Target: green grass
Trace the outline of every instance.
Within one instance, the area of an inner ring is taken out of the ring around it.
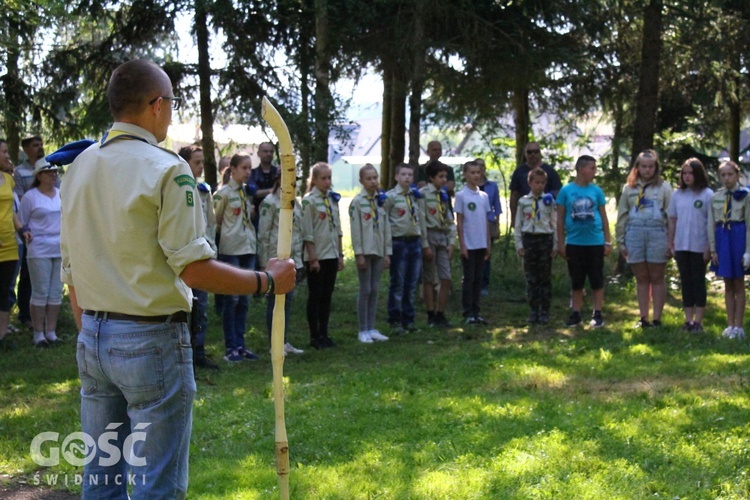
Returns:
[[[523,278],[511,245],[505,239],[493,254],[492,294],[481,302],[490,327],[457,327],[447,330],[427,330],[421,305],[417,317],[423,331],[371,345],[358,344],[355,311],[357,283],[353,262],[339,275],[331,323],[338,348],[319,352],[311,350],[286,358],[286,419],[290,445],[292,497],[343,499],[652,498],[750,498],[749,460],[750,362],[748,343],[724,340],[719,334],[725,325],[722,296],[713,290],[704,336],[679,332],[682,318],[676,295],[670,296],[662,328],[639,331],[632,327],[637,317],[633,282],[607,284],[606,327],[596,331],[561,327],[568,311],[568,281],[562,261],[555,261],[553,325],[526,329]],[[190,499],[278,498],[274,460],[273,411],[270,358],[264,328],[259,328],[263,302],[251,300],[249,344],[262,360],[223,368],[219,373],[199,371],[191,450]],[[79,403],[74,334],[69,315],[60,329],[69,341],[58,349],[34,350],[29,334],[13,336],[20,349],[0,357],[0,482],[33,481],[34,474],[73,474],[80,471],[68,465],[46,469],[33,464],[28,447],[36,433],[50,429],[64,436],[79,429]],[[296,297],[290,339],[299,348],[307,345],[304,309],[307,293],[303,286]],[[219,319],[212,313],[207,349],[216,361],[224,351]],[[383,275],[379,326],[384,328],[387,275]],[[449,318],[458,324],[460,293],[454,290]]]

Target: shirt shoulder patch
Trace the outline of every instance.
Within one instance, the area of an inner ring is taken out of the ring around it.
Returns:
[[[185,186],[189,186],[195,189],[196,185],[196,181],[191,175],[183,174],[178,176],[173,179],[180,187]]]

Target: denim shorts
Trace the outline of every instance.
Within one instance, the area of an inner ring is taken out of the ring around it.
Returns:
[[[666,263],[668,259],[666,255],[667,249],[667,239],[666,228],[659,226],[631,226],[627,228],[625,238],[625,244],[627,251],[627,260],[629,264],[646,262],[653,263]]]

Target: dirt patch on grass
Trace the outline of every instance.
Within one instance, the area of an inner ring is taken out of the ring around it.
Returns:
[[[80,496],[69,492],[61,490],[54,490],[42,487],[24,483],[15,483],[12,478],[7,483],[3,477],[0,481],[0,497],[4,500],[69,500],[78,499]]]

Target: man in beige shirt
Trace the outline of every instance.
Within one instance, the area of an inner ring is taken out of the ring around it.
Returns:
[[[166,138],[173,111],[181,101],[174,96],[170,79],[163,70],[148,60],[134,60],[117,67],[109,81],[108,98],[115,123],[103,139],[79,155],[66,173],[61,190],[63,210],[61,242],[64,281],[68,286],[74,314],[79,330],[77,357],[81,387],[81,430],[98,444],[101,437],[110,444],[110,450],[97,448],[84,467],[83,498],[127,498],[128,483],[133,484],[132,498],[186,498],[188,479],[188,456],[195,386],[187,318],[192,302],[191,287],[221,293],[289,292],[294,286],[294,264],[290,261],[270,261],[265,274],[238,270],[211,259],[213,251],[204,236],[205,228],[194,178],[186,162],[173,152],[156,146]]]

